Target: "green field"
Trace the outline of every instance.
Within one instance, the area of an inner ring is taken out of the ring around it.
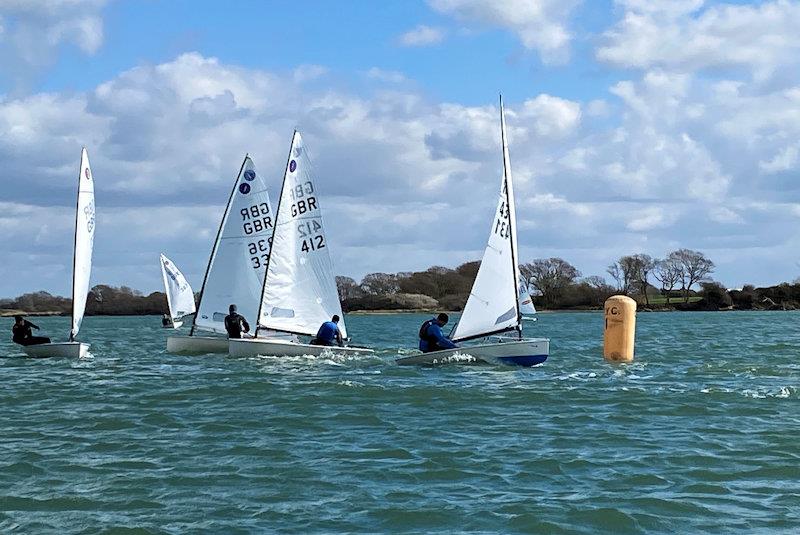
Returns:
[[[650,304],[655,304],[660,305],[667,304],[667,300],[665,296],[657,295],[659,296],[650,296],[649,294],[648,298]],[[684,302],[682,297],[670,297],[670,304],[675,304]],[[698,296],[689,296],[689,302],[691,303],[696,302],[701,300],[702,298]]]

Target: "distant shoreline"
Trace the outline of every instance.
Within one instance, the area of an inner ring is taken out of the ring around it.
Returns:
[[[744,311],[763,312],[767,311],[782,312],[789,312],[793,309],[762,309],[758,308],[744,309],[732,307],[721,308],[716,310],[683,310],[671,307],[657,308],[639,307],[636,312],[643,313],[686,312],[721,312]],[[381,309],[377,310],[355,310],[345,313],[346,315],[361,316],[378,316],[398,314],[435,314],[443,311],[438,309]],[[28,312],[16,309],[0,309],[0,317],[4,318],[19,315],[30,317],[47,317],[54,316],[69,317],[71,313],[60,311],[44,311]],[[538,316],[556,313],[603,313],[603,308],[595,308],[589,309],[582,308],[578,309],[546,309],[537,311]],[[133,311],[127,313],[99,314],[86,314],[87,317],[141,316],[162,317],[161,313],[137,313]],[[444,311],[449,314],[460,314],[464,311]]]

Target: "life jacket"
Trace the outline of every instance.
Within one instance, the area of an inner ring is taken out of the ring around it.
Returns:
[[[428,330],[431,325],[436,322],[436,319],[429,319],[423,323],[419,331],[419,338],[429,343],[436,343],[436,338],[428,334]]]

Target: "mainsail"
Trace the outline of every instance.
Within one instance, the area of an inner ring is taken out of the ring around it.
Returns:
[[[257,173],[252,159],[246,155],[236,180],[222,219],[213,247],[201,292],[199,307],[192,326],[192,335],[195,328],[225,334],[224,319],[231,304],[237,304],[238,313],[249,319],[255,318],[258,310],[265,272],[269,256],[274,220],[266,185],[261,175]]]
[[[195,304],[194,295],[191,287],[182,273],[173,262],[162,253],[160,256],[160,260],[166,295],[171,317],[174,325],[176,321],[182,317],[195,312]]]
[[[527,316],[536,314],[536,310],[531,297],[528,286],[522,276],[519,280],[519,306],[520,312],[523,316]]]
[[[314,335],[322,322],[330,320],[334,314],[343,316],[336,286],[332,262],[324,229],[318,194],[309,157],[299,132],[295,131],[292,140],[277,212],[273,240],[273,252],[270,257],[265,278],[258,327],[297,334]],[[343,337],[347,336],[343,317],[338,324]]]
[[[504,170],[494,218],[489,239],[474,283],[463,313],[453,333],[453,340],[467,340],[518,328],[521,320],[518,296],[518,283],[520,276],[517,260],[516,229],[515,209],[512,178],[509,158],[503,104],[500,100],[501,130]]]
[[[73,272],[72,316],[70,341],[74,340],[78,333],[84,316],[90,280],[95,222],[94,183],[86,148],[82,148],[78,182],[78,194],[77,198]]]

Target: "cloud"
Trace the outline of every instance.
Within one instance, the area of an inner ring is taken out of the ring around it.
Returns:
[[[364,73],[369,79],[381,82],[393,84],[398,84],[407,81],[406,76],[402,73],[397,71],[385,70],[373,67]]]
[[[0,5],[0,82],[4,78],[19,91],[29,85],[32,77],[54,63],[60,48],[64,45],[73,45],[86,54],[94,54],[103,43],[103,24],[101,13],[107,0],[4,0]]]
[[[546,63],[563,63],[569,58],[569,46],[572,36],[568,26],[568,21],[572,11],[581,2],[577,0],[509,0],[502,2],[490,0],[427,0],[436,11],[452,16],[464,23],[481,27],[496,27],[509,30],[515,33],[525,48],[537,51]]]
[[[745,67],[762,79],[774,74],[780,65],[795,64],[800,53],[800,2],[785,0],[776,0],[750,5],[717,4],[706,7],[701,0],[670,1],[618,0],[617,4],[624,8],[624,16],[616,25],[604,34],[604,43],[597,51],[597,58],[601,61],[618,67],[646,69],[660,68],[690,72],[696,70]]]
[[[361,75],[386,81],[358,94],[317,83],[326,67],[303,67],[272,71],[235,66],[192,52],[159,64],[144,64],[121,73],[82,93],[43,93],[0,100],[0,181],[4,189],[1,246],[10,251],[8,269],[20,275],[13,284],[0,281],[0,296],[43,287],[66,294],[76,168],[80,145],[87,144],[97,184],[98,227],[95,280],[151,290],[159,287],[157,252],[166,251],[196,283],[201,277],[220,213],[244,153],[250,152],[276,197],[292,128],[301,128],[314,161],[335,266],[339,273],[359,277],[367,272],[419,269],[435,264],[452,265],[479,257],[485,245],[502,168],[497,104],[470,105],[432,100],[410,84],[391,85],[396,73],[373,69]],[[758,258],[787,259],[797,223],[800,194],[791,149],[800,137],[800,91],[794,87],[765,90],[746,78],[719,79],[653,68],[614,83],[602,97],[583,102],[546,93],[506,103],[509,140],[518,206],[521,259],[562,255],[587,274],[600,274],[614,257],[641,251],[658,256],[682,246],[703,250],[719,264],[718,276],[731,285],[745,282],[766,283],[795,275],[779,268],[766,273]],[[743,259],[735,250],[749,251]]]
[[[399,38],[399,43],[404,46],[411,47],[428,46],[440,43],[444,40],[446,32],[441,28],[424,25],[419,25],[414,28],[402,34]]]

